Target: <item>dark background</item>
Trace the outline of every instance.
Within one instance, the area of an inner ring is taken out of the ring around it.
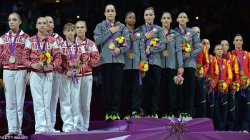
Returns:
[[[124,22],[124,16],[127,11],[131,10],[135,12],[137,17],[136,28],[144,23],[143,13],[145,8],[152,6],[154,7],[156,16],[155,23],[161,25],[160,20],[161,16],[164,11],[169,11],[173,16],[172,28],[176,28],[177,24],[176,20],[178,13],[183,11],[187,13],[190,20],[188,24],[189,27],[198,26],[201,28],[201,38],[207,38],[211,41],[212,47],[223,39],[227,39],[232,47],[232,41],[235,34],[239,33],[243,35],[245,49],[250,50],[246,47],[249,45],[250,23],[250,0],[62,0],[58,3],[54,0],[0,0],[0,35],[8,31],[8,26],[7,19],[10,12],[15,11],[21,14],[23,20],[22,29],[27,32],[30,36],[34,35],[36,31],[35,25],[37,17],[49,15],[53,17],[55,21],[55,32],[61,34],[62,32],[63,25],[68,22],[76,22],[78,16],[82,19],[87,21],[88,30],[87,34],[90,39],[92,39],[94,29],[97,23],[101,22],[104,18],[104,9],[106,4],[112,3],[115,5],[117,12],[116,20]],[[198,21],[195,17],[199,17]]]
[[[22,29],[32,37],[37,31],[35,27],[36,19],[40,16],[44,16],[49,15],[53,17],[55,22],[55,27],[54,31],[58,33],[62,36],[62,29],[65,23],[70,22],[74,23],[78,20],[77,16],[86,21],[88,29],[87,36],[88,38],[93,39],[93,31],[97,23],[101,22],[104,18],[104,9],[106,4],[112,3],[116,6],[117,15],[116,20],[124,23],[124,16],[126,12],[131,10],[135,12],[137,17],[136,28],[144,23],[143,13],[145,8],[150,6],[154,7],[156,16],[155,23],[161,25],[160,20],[162,13],[165,11],[172,13],[173,22],[172,23],[172,28],[176,28],[177,24],[176,19],[179,13],[183,11],[187,13],[189,17],[188,27],[199,26],[201,29],[201,38],[208,38],[211,43],[211,47],[210,52],[212,52],[214,45],[220,43],[220,40],[225,39],[229,41],[230,47],[234,47],[232,43],[235,34],[239,33],[243,35],[244,43],[244,49],[249,51],[250,40],[249,36],[250,36],[250,0],[62,0],[58,3],[54,0],[0,0],[0,35],[1,35],[8,31],[8,15],[14,11],[18,12],[22,18]],[[100,89],[100,81],[98,78],[98,67],[94,72],[94,78],[93,93],[91,109],[91,120],[102,120],[104,116],[103,105]],[[24,134],[28,135],[34,133],[34,120],[32,100],[28,86],[25,100],[24,117],[24,122],[23,126]],[[5,115],[5,100],[3,92],[0,95],[0,136],[7,132],[7,123]],[[58,116],[57,129],[61,129],[61,124],[60,115],[58,111]],[[196,17],[200,17],[197,21]]]

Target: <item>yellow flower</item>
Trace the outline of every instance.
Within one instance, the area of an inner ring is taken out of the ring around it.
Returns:
[[[184,51],[188,53],[189,52],[191,52],[191,48],[190,44],[186,43],[184,43],[182,47]]]
[[[48,52],[45,53],[45,54],[47,58],[47,59],[51,57],[50,53]]]
[[[144,64],[144,71],[148,71],[149,67],[148,64]]]
[[[186,47],[184,50],[186,51],[184,52],[190,52],[191,50],[191,48],[190,47]]]
[[[115,48],[115,44],[113,43],[109,43],[109,49],[111,49],[111,50]]]
[[[203,75],[204,71],[203,67],[201,66],[199,69],[199,74],[202,75]]]
[[[155,38],[150,41],[150,46],[157,46],[157,44],[159,40],[158,38]]]
[[[51,60],[50,58],[47,58],[46,63],[49,64],[50,64]]]
[[[125,38],[122,36],[121,37],[117,37],[115,40],[120,44],[122,44],[123,43]]]
[[[224,81],[223,83],[223,89],[225,90],[227,87],[227,85]]]

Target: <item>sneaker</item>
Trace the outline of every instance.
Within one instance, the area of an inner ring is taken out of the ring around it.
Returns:
[[[111,117],[111,120],[120,120],[120,117],[118,113],[114,113]]]
[[[19,133],[18,131],[17,136],[21,137],[26,136],[20,132]]]
[[[105,118],[106,121],[108,121],[112,120],[112,115],[108,113],[106,113]]]
[[[158,119],[158,115],[155,113],[151,115],[151,118],[155,118]]]
[[[190,114],[186,113],[186,119],[192,119],[192,116]]]
[[[8,132],[8,133],[3,136],[17,136],[18,134],[14,132]]]
[[[179,116],[179,118],[185,118],[186,117],[186,113],[180,113]]]
[[[250,133],[246,130],[241,131],[244,133]]]
[[[192,116],[190,114],[186,113],[180,113],[179,118],[186,119],[184,120],[188,120],[192,119]]]
[[[136,111],[133,111],[131,117],[132,118],[141,118],[140,114]]]
[[[170,119],[175,118],[174,114],[170,112],[168,115],[167,113],[163,116],[161,117],[164,118]]]
[[[52,128],[48,131],[51,133],[60,133],[60,130],[57,130],[53,128]]]
[[[125,120],[129,120],[131,118],[130,115],[126,115],[123,119]]]
[[[36,131],[35,134],[44,134],[48,132],[45,131]]]

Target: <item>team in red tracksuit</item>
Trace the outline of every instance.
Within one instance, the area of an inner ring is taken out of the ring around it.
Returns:
[[[89,126],[90,114],[90,106],[92,94],[92,85],[93,81],[92,70],[93,67],[97,67],[99,65],[100,55],[98,51],[98,49],[94,42],[87,38],[86,38],[85,34],[87,30],[86,23],[86,22],[81,20],[76,22],[76,35],[77,33],[76,42],[81,46],[82,46],[81,52],[83,56],[83,60],[86,64],[84,67],[84,71],[81,73],[85,75],[83,77],[81,80],[80,97],[79,95],[80,101],[80,113],[77,130],[81,131],[88,131]]]
[[[43,16],[37,19],[36,26],[38,30],[38,34],[32,37],[26,42],[24,51],[23,55],[24,65],[31,69],[30,80],[30,85],[34,108],[35,118],[35,129],[36,133],[52,132],[53,128],[51,127],[51,123],[50,104],[52,91],[53,71],[56,68],[61,65],[61,57],[60,50],[57,44],[55,39],[50,36],[48,36],[46,31],[47,23],[46,19]],[[47,63],[41,61],[45,58],[48,60],[52,61]],[[50,54],[44,57],[44,53]]]
[[[234,41],[233,41],[235,48],[231,53],[235,57],[234,62],[234,66],[233,72],[235,76],[233,80],[240,84],[240,91],[235,93],[235,102],[236,120],[236,126],[235,128],[238,132],[238,130],[245,131],[249,131],[250,119],[250,90],[249,85],[250,71],[249,73],[250,67],[250,56],[249,52],[245,51],[242,48],[243,44],[243,40],[242,35],[238,34],[234,37]],[[246,81],[246,82],[242,80],[243,79],[247,80]]]
[[[227,118],[228,108],[227,97],[228,91],[228,87],[229,87],[232,80],[232,72],[231,68],[230,63],[229,61],[223,58],[222,59],[223,54],[223,50],[221,45],[216,45],[214,50],[216,57],[213,58],[213,66],[212,64],[213,69],[212,73],[209,75],[213,75],[212,77],[214,80],[215,85],[214,92],[215,93],[214,96],[214,115],[215,129],[220,130],[225,130]]]
[[[202,42],[202,49],[201,53],[200,53],[195,57],[196,63],[196,80],[195,89],[195,117],[202,118],[204,118],[206,115],[206,98],[205,83],[205,78],[207,74],[209,67],[209,60],[208,47],[210,47],[209,41],[205,39],[203,39]]]
[[[16,13],[11,13],[8,18],[10,30],[8,32],[1,36],[0,41],[0,64],[3,69],[3,78],[6,102],[6,115],[8,123],[8,134],[5,136],[14,135],[22,135],[23,108],[24,103],[25,91],[26,87],[25,83],[28,81],[25,78],[27,74],[27,69],[24,65],[22,59],[25,42],[28,40],[29,36],[18,28],[21,23],[20,16]]]

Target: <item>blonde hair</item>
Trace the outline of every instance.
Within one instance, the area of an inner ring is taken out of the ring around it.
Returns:
[[[76,24],[81,22],[85,24],[86,27],[86,21],[82,20],[80,20],[76,22]]]
[[[21,17],[17,12],[13,12],[9,14],[9,16],[12,15],[16,15],[19,20],[21,21]]]
[[[68,29],[74,29],[74,31],[76,27],[75,24],[71,23],[68,23],[64,25],[63,30],[64,31]]]

